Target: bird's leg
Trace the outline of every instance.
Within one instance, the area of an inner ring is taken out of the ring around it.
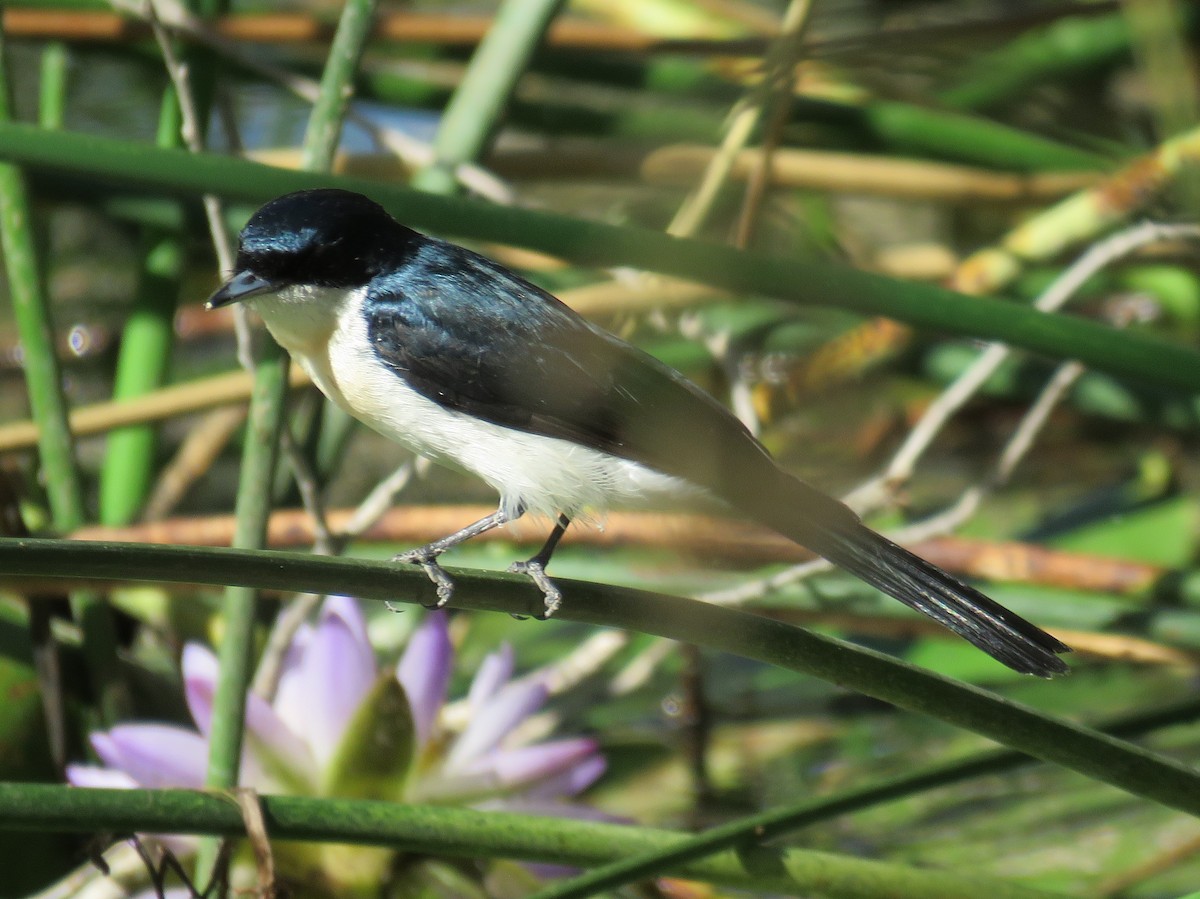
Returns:
[[[401,553],[393,557],[392,561],[420,565],[436,589],[437,602],[427,608],[442,608],[450,599],[454,590],[454,583],[448,574],[440,565],[437,560],[442,553],[466,541],[515,519],[524,513],[519,509],[516,516],[511,517],[501,508],[495,512],[445,537],[431,542],[425,546]]]
[[[544,611],[540,618],[544,620],[550,618],[562,604],[562,594],[545,572],[552,555],[570,523],[570,519],[565,515],[559,514],[554,527],[541,549],[528,560],[515,562],[509,567],[510,572],[527,575],[543,593],[544,601]]]

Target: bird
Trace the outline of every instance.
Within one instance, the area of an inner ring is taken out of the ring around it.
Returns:
[[[674,369],[586,320],[553,295],[483,255],[405,227],[375,201],[359,193],[325,187],[290,193],[267,202],[250,217],[240,234],[234,273],[208,298],[207,309],[243,302],[256,311],[271,334],[329,399],[370,428],[434,461],[475,473],[501,496],[496,512],[450,535],[394,557],[395,561],[420,565],[433,583],[441,606],[451,598],[455,584],[438,562],[444,551],[528,513],[554,523],[542,550],[509,569],[526,574],[543,593],[545,618],[562,604],[562,593],[546,573],[553,552],[570,523],[618,507],[681,500],[718,504],[763,524],[939,623],[1017,672],[1046,677],[1067,673],[1067,645],[965,583],[872,530],[849,507],[782,469],[758,440],[725,406]]]

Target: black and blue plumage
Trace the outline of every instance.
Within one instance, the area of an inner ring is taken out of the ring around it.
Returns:
[[[448,547],[529,511],[559,522],[542,553],[520,566],[542,587],[551,613],[561,598],[543,568],[570,519],[616,505],[644,504],[679,495],[713,498],[785,535],[940,623],[1015,670],[1048,677],[1069,670],[1057,655],[1070,650],[1060,641],[938,568],[867,528],[847,507],[780,469],[763,447],[727,409],[676,371],[587,322],[551,295],[489,259],[406,228],[366,197],[336,189],[293,193],[265,204],[241,233],[236,273],[209,301],[211,307],[246,299],[258,310],[271,332],[331,399],[373,428],[427,456],[475,472],[501,493],[501,508],[494,516],[400,558],[423,565],[446,601],[453,586],[435,559]]]

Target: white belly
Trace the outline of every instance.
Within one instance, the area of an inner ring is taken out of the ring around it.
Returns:
[[[616,506],[631,506],[702,495],[703,491],[680,479],[665,475],[639,464],[555,438],[526,433],[487,422],[442,407],[416,392],[380,363],[371,348],[360,307],[361,296],[348,297],[327,342],[292,333],[276,321],[269,304],[259,306],[270,330],[328,397],[369,427],[427,457],[474,472],[499,492],[503,509],[514,516],[522,508],[534,514],[552,517],[562,513],[572,518]]]

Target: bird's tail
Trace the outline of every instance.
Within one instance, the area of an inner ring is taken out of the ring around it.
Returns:
[[[738,504],[764,523],[917,611],[937,621],[999,661],[1018,672],[1048,677],[1068,672],[1068,666],[1057,654],[1070,652],[1070,647],[971,587],[865,526],[850,509],[806,484],[778,470],[768,489],[756,491],[759,500],[751,508]]]

